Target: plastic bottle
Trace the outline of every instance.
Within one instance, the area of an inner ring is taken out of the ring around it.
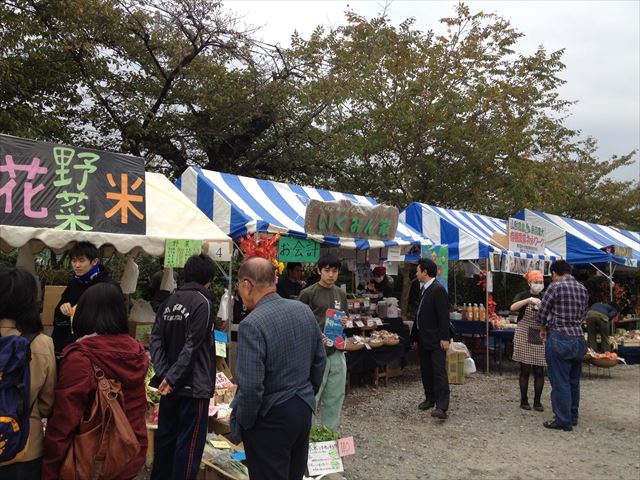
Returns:
[[[468,304],[464,303],[461,310],[461,318],[462,320],[466,320],[467,314],[467,305]]]
[[[479,307],[479,316],[478,320],[482,321],[486,321],[486,311],[484,305],[481,304]]]
[[[473,319],[474,321],[478,321],[479,319],[479,309],[477,304],[474,304],[473,309]]]

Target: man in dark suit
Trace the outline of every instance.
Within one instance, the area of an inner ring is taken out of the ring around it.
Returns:
[[[244,303],[251,312],[239,325],[236,376],[239,390],[232,403],[231,438],[236,443],[243,441],[251,480],[272,479],[303,479],[307,464],[309,435],[316,396],[322,382],[326,359],[321,333],[313,313],[308,306],[296,300],[283,299],[276,292],[273,264],[264,258],[254,257],[243,263],[238,272],[238,291]]]
[[[431,259],[421,259],[418,264],[416,276],[419,282],[423,284],[421,297],[411,335],[413,346],[418,345],[422,380],[425,393],[425,401],[419,404],[419,409],[426,410],[436,407],[432,412],[431,416],[444,420],[448,417],[447,412],[449,405],[449,387],[446,366],[446,353],[449,346],[450,335],[449,328],[449,304],[447,290],[436,280],[437,272],[437,266]]]

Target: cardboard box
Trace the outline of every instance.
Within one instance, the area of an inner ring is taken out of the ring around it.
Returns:
[[[149,345],[149,340],[150,334],[154,323],[145,323],[128,321],[129,329],[129,334],[134,338],[139,341],[142,345],[147,346]]]
[[[215,401],[216,405],[222,403],[226,404],[230,404],[234,397],[237,389],[236,385],[224,388],[215,388]]]
[[[446,364],[449,384],[464,384],[465,377],[464,374],[464,362],[466,356],[464,352],[447,352],[446,359]]]
[[[48,285],[44,287],[43,306],[41,317],[44,326],[52,326],[53,324],[55,309],[61,298],[62,294],[67,287],[64,285]]]

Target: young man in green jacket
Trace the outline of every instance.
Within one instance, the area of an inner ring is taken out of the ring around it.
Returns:
[[[339,423],[342,405],[344,400],[347,370],[344,352],[335,348],[323,332],[323,341],[327,355],[327,360],[322,383],[316,397],[318,413],[320,423],[335,430]],[[300,293],[299,300],[309,306],[313,312],[321,331],[324,332],[327,309],[341,310],[347,314],[347,306],[346,293],[335,285],[341,266],[340,260],[335,256],[328,254],[320,258],[317,265],[317,271],[321,278],[318,282],[306,288]]]

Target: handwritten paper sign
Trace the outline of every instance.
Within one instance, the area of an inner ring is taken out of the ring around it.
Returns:
[[[214,448],[223,449],[229,449],[231,446],[226,441],[214,440],[210,442],[211,444]]]
[[[165,246],[165,256],[164,267],[182,268],[190,256],[200,254],[202,250],[202,240],[167,239]]]
[[[352,436],[344,438],[340,438],[338,441],[338,449],[340,457],[348,456],[355,454],[355,447],[354,440]]]
[[[383,324],[382,320],[379,318],[375,318],[374,321],[377,326],[382,326]]]
[[[326,442],[313,442],[309,444],[308,459],[308,467],[309,475],[313,476],[334,473],[338,473],[344,471],[342,460],[338,451],[338,443],[335,441],[330,441]]]
[[[355,322],[356,326],[360,327],[361,328],[365,326],[363,322],[359,320]]]
[[[372,319],[368,319],[367,322],[367,326],[371,327],[376,326],[376,320]]]
[[[346,328],[352,328],[354,327],[353,322],[354,321],[348,320],[347,320],[346,324]]]
[[[280,237],[278,244],[278,260],[282,262],[316,263],[318,261],[320,254],[320,244],[312,240],[287,237]]]
[[[219,357],[226,357],[226,344],[222,342],[216,341],[215,340],[216,356]]]
[[[401,253],[401,247],[399,246],[390,246],[392,247],[388,247],[387,258],[388,261],[403,261],[404,257]]]

